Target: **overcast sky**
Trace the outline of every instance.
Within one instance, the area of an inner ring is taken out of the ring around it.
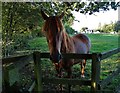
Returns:
[[[98,12],[100,13],[95,13],[95,15],[87,15],[89,14],[85,15],[77,12],[73,12],[74,15],[76,20],[79,20],[81,22],[74,21],[74,23],[72,27],[73,28],[78,31],[83,27],[88,27],[90,29],[94,29],[98,28],[99,23],[101,23],[101,25],[108,24],[112,22],[114,22],[118,20],[118,11],[116,10],[115,12],[112,8],[111,10],[103,12],[104,11]]]

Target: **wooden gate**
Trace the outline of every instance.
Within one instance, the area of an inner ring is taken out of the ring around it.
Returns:
[[[14,65],[16,61],[17,59],[17,61],[22,59],[26,60],[30,58],[30,60],[26,61],[26,64],[21,63],[20,67],[27,64],[29,62],[27,61],[33,60],[34,64],[34,80],[32,84],[30,86],[28,90],[30,90],[27,92],[32,92],[32,91],[35,87],[35,91],[39,93],[41,93],[43,90],[42,86],[42,82],[47,83],[59,84],[74,85],[80,85],[91,86],[91,89],[92,93],[94,93],[98,91],[101,91],[103,87],[107,85],[115,74],[116,76],[119,72],[120,74],[120,68],[118,68],[118,70],[106,79],[100,82],[100,76],[101,64],[101,60],[102,60],[111,56],[114,54],[118,53],[120,52],[120,48],[118,48],[104,53],[100,53],[84,54],[73,54],[75,53],[67,54],[62,54],[63,56],[63,58],[80,59],[90,59],[92,60],[91,73],[91,80],[85,80],[75,79],[59,78],[42,78],[41,63],[41,59],[44,58],[49,58],[49,53],[45,53],[35,52],[32,54],[24,56],[9,58],[2,59],[3,65],[3,81],[4,89],[8,91],[11,88],[10,81],[9,82],[10,77],[9,76],[9,71],[14,68],[10,65],[11,66],[5,65],[12,62]],[[14,81],[13,85],[16,84]],[[10,92],[6,92],[8,93]]]

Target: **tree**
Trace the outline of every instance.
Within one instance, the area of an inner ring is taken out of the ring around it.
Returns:
[[[120,21],[119,21],[115,23],[114,28],[115,31],[118,32],[120,31]]]
[[[111,8],[115,10],[116,10],[119,5],[120,2],[88,2],[90,3],[86,2],[64,2],[63,5],[67,7],[66,8],[65,7],[66,11],[71,10],[73,11],[74,10],[78,12],[86,14],[87,13],[91,14],[90,15],[94,13],[94,12],[105,11],[109,10]]]
[[[53,15],[58,15],[62,12],[66,12],[64,13],[68,16],[64,16],[63,22],[65,25],[65,23],[69,25],[69,26],[72,25],[74,18],[74,17],[71,11],[76,11],[85,14],[90,14],[90,15],[96,12],[109,10],[109,8],[116,10],[119,4],[119,2],[88,2],[90,3],[84,2],[62,2],[62,1],[60,2],[23,2],[2,2],[2,32],[3,46],[3,50],[2,54],[7,56],[10,53],[14,53],[13,49],[14,50],[18,49],[22,49],[21,47],[25,46],[26,44],[27,39],[29,39],[29,37],[32,37],[37,35],[40,34],[41,28],[42,30],[43,20],[40,13],[40,11],[41,9],[45,11],[48,14],[52,16]]]
[[[35,30],[38,24],[39,24],[41,28],[41,26],[43,21],[41,21],[42,19],[40,16],[39,9],[38,9],[35,7],[31,5],[33,4],[29,3],[23,3],[12,2],[8,3],[2,3],[2,31],[3,29],[2,33],[3,45],[2,43],[3,47],[3,55],[7,56],[8,55],[15,52],[13,51],[16,49],[21,49],[21,48],[24,44],[25,46],[27,42],[26,42],[28,37],[33,34],[34,28]]]
[[[114,30],[115,28],[115,23],[111,22],[110,24],[105,24],[102,26],[100,26],[102,27],[97,29],[101,31],[100,32],[108,33],[116,31]]]
[[[88,30],[88,27],[84,27],[80,29],[82,30],[81,31],[86,33],[86,30]]]
[[[76,33],[74,29],[68,25],[66,23],[65,28],[67,33],[71,35],[75,34]]]

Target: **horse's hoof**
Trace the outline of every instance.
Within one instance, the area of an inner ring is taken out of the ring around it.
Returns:
[[[81,78],[85,78],[85,76],[83,75],[81,75]]]

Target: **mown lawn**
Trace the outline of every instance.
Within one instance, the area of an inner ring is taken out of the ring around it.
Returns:
[[[91,50],[90,52],[92,53],[97,52],[101,53],[102,52],[106,52],[115,48],[118,48],[119,47],[119,43],[118,40],[119,36],[118,35],[102,34],[88,34],[86,35],[90,38],[92,45]],[[100,79],[102,80],[104,79],[111,74],[118,68],[118,64],[120,63],[120,58],[119,60],[120,53],[115,55],[114,55],[111,57],[101,61],[101,72]],[[32,40],[30,40],[28,44],[29,44],[30,48],[28,49],[35,50],[40,50],[42,52],[49,51],[48,48],[47,44],[46,39],[45,37],[41,37],[39,38],[39,37]],[[44,76],[50,77],[54,77],[56,73],[53,65],[52,64],[49,59],[43,59],[42,65]],[[117,82],[120,82],[120,75],[119,75],[104,89],[109,90],[114,90],[117,85],[120,84]],[[91,73],[91,60],[88,60],[87,63],[85,73],[86,79],[90,79]],[[73,66],[73,77],[76,78],[80,78],[80,64],[79,66],[78,64]],[[89,90],[90,87],[86,87],[74,86],[73,89],[78,90],[87,90],[85,89]]]
[[[92,44],[91,51],[92,52],[105,52],[115,48],[118,48],[118,35],[103,34],[87,34],[87,35],[90,39]],[[34,38],[34,39],[29,41],[28,43],[30,47],[28,48],[34,50],[39,50],[44,51],[42,52],[48,51],[48,46],[47,45],[46,38],[44,37],[36,37],[38,38]]]
[[[105,52],[115,48],[118,48],[118,42],[119,36],[117,35],[103,34],[88,34],[88,36],[91,40],[92,45],[91,52]]]
[[[118,48],[118,35],[101,34],[87,34],[87,36],[91,39],[92,47],[90,52],[92,53],[97,52],[102,53],[100,52],[105,52],[111,50],[115,48]],[[120,53],[115,55],[114,55],[111,57],[101,61],[101,70],[100,79],[102,80],[106,78],[113,72],[117,69],[119,65],[117,64],[120,64]],[[35,38],[31,40],[30,39],[28,43],[29,47],[28,50],[24,50],[27,51],[28,51],[32,52],[37,50],[43,52],[49,52],[47,44],[46,39],[45,37],[38,37],[36,38]],[[56,77],[56,71],[53,64],[52,63],[49,59],[42,59],[42,69],[43,77]],[[120,75],[118,75],[118,76],[114,78],[110,84],[104,89],[106,90],[113,90],[119,85],[120,79]],[[74,78],[82,79],[80,74],[80,66],[81,65],[77,64],[72,67],[73,71],[72,76]],[[85,70],[85,79],[91,79],[91,60],[87,60],[87,62]],[[84,86],[80,86],[76,85],[77,86],[72,86],[72,90],[79,91],[87,91],[85,90],[89,91],[90,89],[89,85],[88,87]],[[47,84],[49,85],[44,85],[44,89],[53,89],[58,86],[57,85]],[[66,76],[66,74],[64,70],[63,71],[64,76]],[[15,76],[15,73],[12,75],[10,76]],[[28,79],[27,77],[26,79]]]

